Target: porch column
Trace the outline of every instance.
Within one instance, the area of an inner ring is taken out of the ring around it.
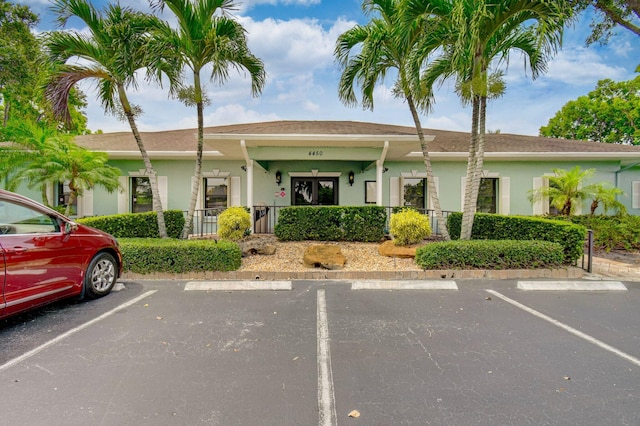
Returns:
[[[384,162],[380,160],[376,160],[376,205],[381,206],[383,205],[383,193],[382,188],[383,190],[383,185],[382,178],[384,170]]]
[[[250,210],[251,224],[251,228],[252,234],[255,230],[254,211],[253,191],[253,181],[254,161],[250,159],[247,151],[246,146],[245,140],[241,140],[240,143],[243,154],[246,164],[246,196],[247,204]]]

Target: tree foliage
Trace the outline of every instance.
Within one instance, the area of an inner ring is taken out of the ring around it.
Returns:
[[[640,1],[636,0],[570,0],[577,12],[580,12],[592,6],[596,13],[590,25],[592,32],[587,39],[587,44],[591,44],[597,42],[603,44],[607,43],[613,33],[613,30],[618,26],[622,27],[630,31],[636,35],[640,36]]]
[[[640,145],[640,75],[632,80],[617,82],[607,79],[598,82],[596,89],[587,94],[567,103],[549,121],[547,125],[540,128],[540,135],[544,136],[561,138],[593,141],[620,144]]]

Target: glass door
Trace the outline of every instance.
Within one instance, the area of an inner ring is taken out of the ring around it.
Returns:
[[[294,177],[292,180],[292,205],[338,205],[338,178],[298,178]]]

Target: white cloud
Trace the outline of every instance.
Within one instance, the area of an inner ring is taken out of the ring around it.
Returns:
[[[615,80],[624,79],[628,72],[622,67],[610,65],[604,61],[596,51],[582,47],[578,47],[571,49],[567,49],[560,51],[550,63],[548,73],[544,75],[544,80],[551,80],[573,85],[581,85],[594,86],[594,83],[601,79],[608,78]]]
[[[264,114],[254,110],[246,109],[243,105],[235,104],[230,104],[218,108],[213,112],[206,115],[204,120],[206,126],[224,125],[228,124],[256,122],[280,120],[283,119],[274,113],[270,113]],[[192,123],[192,125],[186,127],[196,127],[196,123]]]

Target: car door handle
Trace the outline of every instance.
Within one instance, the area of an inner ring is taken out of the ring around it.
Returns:
[[[3,251],[7,254],[21,254],[25,253],[28,249],[23,247],[15,247],[10,249],[6,249]]]

